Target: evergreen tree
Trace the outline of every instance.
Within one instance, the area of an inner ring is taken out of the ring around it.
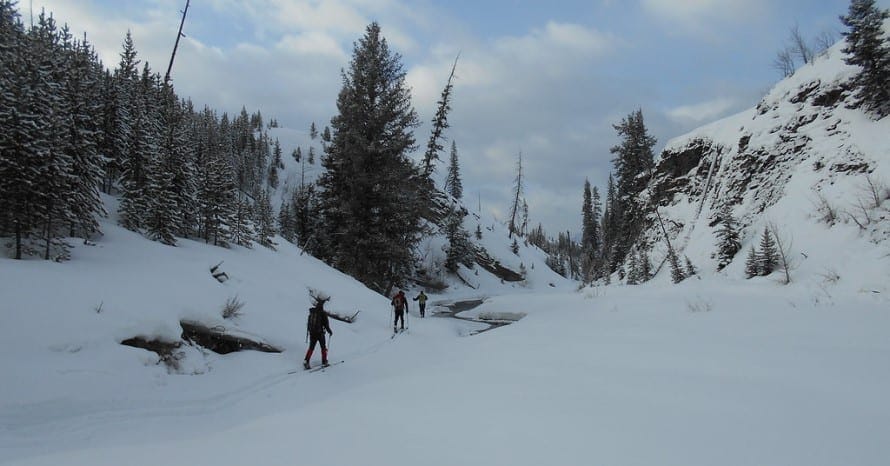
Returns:
[[[689,256],[684,256],[685,258],[685,263],[686,267],[685,274],[687,277],[691,277],[698,274],[697,270],[691,261],[688,257]]]
[[[745,265],[745,272],[746,278],[751,278],[755,276],[760,275],[759,268],[759,264],[760,260],[756,251],[753,245],[749,250],[746,260]]]
[[[427,144],[427,149],[424,155],[423,164],[424,176],[429,178],[434,170],[434,161],[439,159],[439,153],[443,148],[439,141],[443,136],[444,130],[450,127],[446,116],[451,109],[450,103],[453,86],[453,80],[457,62],[456,58],[449,76],[445,87],[442,92],[438,105],[436,113],[432,121],[432,128],[430,138]]]
[[[627,279],[626,282],[629,285],[637,285],[640,281],[640,271],[639,267],[638,258],[636,251],[632,250],[628,255],[629,256],[628,263]]]
[[[670,265],[671,271],[671,275],[673,283],[679,283],[687,278],[685,273],[681,267],[677,255],[671,248],[668,252],[668,257]]]
[[[101,87],[101,69],[94,64],[98,61],[89,43],[85,39],[81,42],[72,44],[69,50],[70,58],[65,76],[67,76],[64,94],[70,114],[71,125],[67,146],[71,156],[72,164],[70,192],[66,196],[68,200],[71,224],[70,235],[75,237],[79,234],[86,238],[99,231],[99,226],[96,215],[107,215],[99,193],[103,175],[101,158],[98,151],[99,127],[97,123],[102,120],[100,91]]]
[[[847,16],[841,16],[842,23],[850,29],[842,33],[846,38],[846,47],[842,50],[846,55],[845,63],[861,67],[861,72],[853,79],[857,90],[856,96],[866,109],[874,111],[880,118],[890,114],[890,39],[885,34],[883,27],[884,21],[890,16],[890,12],[878,8],[873,0],[851,0]]]
[[[318,224],[315,220],[317,217],[318,203],[316,191],[314,186],[310,184],[301,184],[293,194],[291,202],[291,212],[293,224],[292,228],[295,241],[297,245],[305,249],[317,249],[321,250],[326,249],[319,241],[325,239],[317,237],[316,232]]]
[[[732,214],[732,209],[730,203],[724,203],[719,212],[719,226],[716,234],[718,239],[717,250],[718,262],[717,271],[721,270],[731,263],[735,256],[741,248],[741,244],[737,222]]]
[[[322,162],[325,171],[319,179],[323,225],[321,234],[330,245],[316,252],[337,268],[355,277],[373,289],[385,292],[411,272],[413,263],[413,250],[422,232],[419,200],[423,197],[415,191],[421,173],[407,156],[416,144],[411,130],[418,125],[417,115],[412,107],[400,56],[391,51],[376,22],[369,25],[364,36],[355,44],[349,70],[343,72],[343,86],[337,100],[338,115],[331,119],[332,135]]]
[[[279,185],[279,170],[284,168],[282,157],[282,151],[279,140],[277,138],[273,144],[272,153],[272,159],[268,171],[268,185],[273,189],[277,189]]]
[[[285,201],[282,201],[279,211],[278,218],[278,230],[280,235],[287,241],[292,243],[295,241],[295,237],[293,225],[293,219],[291,213],[291,207],[289,203]]]
[[[145,64],[139,86],[135,94],[130,112],[131,116],[129,150],[121,155],[120,166],[121,205],[119,211],[122,225],[131,230],[138,231],[145,226],[144,216],[151,202],[148,193],[148,165],[159,149],[159,143],[162,133],[159,104],[158,77],[151,73],[149,66]]]
[[[599,216],[599,195],[596,189],[591,190],[589,180],[585,180],[584,188],[582,198],[582,229],[581,248],[582,274],[585,283],[590,283],[596,276],[595,270],[596,266],[596,258],[600,247]]]
[[[53,17],[40,12],[36,26],[32,27],[28,34],[29,52],[32,56],[28,83],[32,89],[30,110],[36,113],[37,130],[43,135],[45,143],[40,149],[37,165],[42,183],[35,187],[35,213],[40,225],[44,259],[50,259],[55,240],[60,236],[60,227],[70,221],[70,196],[71,176],[74,167],[68,137],[74,129],[70,116],[71,110],[62,93],[65,77],[65,58],[61,52],[60,35]],[[67,256],[67,248],[59,243],[63,250],[62,254]]]
[[[768,228],[765,228],[761,238],[757,264],[758,268],[758,274],[764,276],[769,275],[778,268],[779,260],[778,253],[775,242],[770,233]]]
[[[231,146],[228,142],[227,117],[217,122],[216,117],[211,110],[205,109],[202,119],[203,134],[206,139],[205,151],[198,163],[197,197],[199,216],[199,234],[205,242],[224,247],[228,245],[231,237],[236,198],[235,178],[231,163]]]
[[[601,261],[609,274],[616,271],[618,266],[621,261],[619,257],[615,252],[617,240],[620,238],[621,214],[622,213],[614,180],[611,174],[608,179],[606,203],[603,213],[602,222],[602,234]]]
[[[649,182],[650,174],[654,166],[654,157],[653,148],[657,140],[648,134],[641,110],[637,110],[624,118],[620,124],[612,125],[622,139],[620,144],[609,149],[616,156],[613,160],[617,177],[616,190],[616,205],[617,209],[613,209],[613,222],[617,223],[618,234],[613,237],[613,262],[622,262],[631,243],[632,245],[643,228],[644,206],[639,196]]]
[[[299,146],[292,152],[292,157],[296,162],[300,163],[302,158],[302,152]]]
[[[456,142],[453,141],[451,149],[449,166],[444,188],[447,193],[455,199],[459,200],[462,198],[463,190],[461,181]]]
[[[254,222],[257,227],[256,234],[256,241],[262,246],[267,248],[274,249],[274,243],[273,238],[276,233],[274,222],[274,214],[269,194],[264,189],[257,198],[256,207],[254,211],[255,217]]]
[[[109,105],[106,111],[106,118],[103,148],[107,162],[105,168],[106,182],[106,192],[112,192],[114,185],[118,180],[123,169],[124,160],[131,151],[132,114],[136,91],[135,84],[138,80],[138,67],[140,63],[130,31],[128,31],[124,41],[119,63],[113,74],[110,84]]]
[[[444,221],[445,228],[445,235],[447,240],[445,266],[447,270],[453,273],[457,271],[459,263],[469,267],[473,266],[473,250],[469,239],[469,235],[462,225],[467,212],[456,203],[451,203]]]
[[[652,278],[652,265],[649,258],[648,254],[644,251],[640,251],[639,258],[639,279],[641,283],[648,281]]]

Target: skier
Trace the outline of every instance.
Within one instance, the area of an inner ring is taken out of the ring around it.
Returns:
[[[407,310],[408,304],[404,292],[400,290],[395,296],[392,300],[391,303],[394,309],[394,333],[398,330],[397,325],[401,319],[401,329],[405,329],[404,320],[404,314]]]
[[[425,310],[426,302],[428,298],[424,293],[423,291],[420,291],[420,293],[417,297],[413,298],[414,301],[418,301],[419,307],[420,316],[422,319],[425,315]]]
[[[322,355],[322,366],[328,366],[328,350],[325,339],[325,331],[328,335],[332,335],[332,331],[329,324],[328,316],[323,307],[325,300],[316,298],[314,306],[309,311],[309,315],[307,319],[307,331],[309,339],[309,346],[304,359],[303,367],[308,370],[310,367],[310,359],[314,350],[316,343],[320,343]]]

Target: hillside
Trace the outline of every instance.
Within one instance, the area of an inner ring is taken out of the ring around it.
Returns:
[[[855,70],[844,63],[841,43],[775,86],[756,107],[669,141],[658,162],[649,197],[664,219],[673,246],[706,273],[714,273],[718,213],[723,203],[729,203],[742,228],[743,249],[724,273],[731,278],[743,277],[745,254],[767,226],[773,223],[790,248],[793,267],[791,276],[817,282],[820,276],[863,290],[888,293],[890,218],[887,201],[890,194],[890,118],[874,121],[855,106],[849,81]],[[643,242],[655,251],[653,261],[667,256],[661,228],[652,214]]]

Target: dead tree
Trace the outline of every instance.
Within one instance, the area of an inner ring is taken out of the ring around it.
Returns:
[[[165,75],[164,82],[165,86],[169,84],[171,72],[176,52],[179,44],[180,38],[184,36],[182,32],[183,27],[187,12],[190,4],[190,0],[186,0],[186,4],[185,8],[182,12],[182,17],[181,21],[170,60],[167,71]]]

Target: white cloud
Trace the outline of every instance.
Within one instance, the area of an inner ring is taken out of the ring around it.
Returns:
[[[688,34],[713,35],[719,33],[720,24],[724,24],[728,22],[741,22],[764,15],[765,0],[641,0],[641,5],[646,12],[675,28],[675,31]]]
[[[551,65],[563,61],[568,58],[592,58],[605,55],[613,49],[617,41],[613,36],[580,25],[550,21],[541,29],[535,29],[526,35],[519,37],[506,37],[498,39],[494,45],[494,52],[526,64],[537,64],[541,66]]]
[[[681,106],[668,110],[666,113],[669,118],[677,122],[686,123],[698,123],[712,121],[724,115],[737,105],[736,99],[722,97],[695,104]]]
[[[348,56],[339,43],[335,38],[322,32],[315,31],[302,34],[288,35],[283,36],[276,45],[276,49],[300,55],[312,55],[314,54],[328,56],[340,60],[347,60]]]

